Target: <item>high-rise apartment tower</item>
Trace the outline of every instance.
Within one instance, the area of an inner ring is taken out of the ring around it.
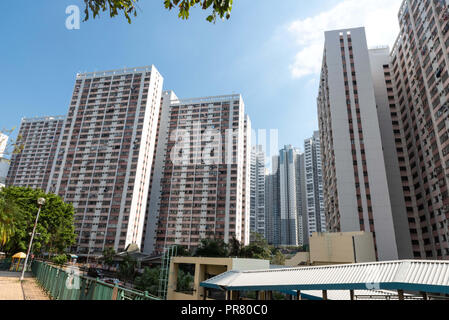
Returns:
[[[321,153],[319,132],[316,131],[311,138],[305,140],[304,147],[304,161],[305,171],[303,177],[305,183],[303,197],[305,198],[304,203],[305,208],[303,213],[306,219],[304,219],[307,223],[307,233],[304,238],[307,244],[312,234],[316,232],[327,232],[324,208],[323,184],[322,173]]]
[[[324,206],[327,217],[328,231],[339,232],[367,231],[374,233],[377,253],[379,260],[394,260],[407,255],[400,252],[400,240],[395,228],[396,219],[393,217],[405,214],[392,206],[383,150],[383,144],[378,117],[376,95],[369,53],[364,28],[340,30],[325,32],[325,46],[318,101],[318,108],[323,168]]]
[[[243,100],[240,95],[234,95],[193,99],[178,99],[172,91],[164,93],[154,171],[147,218],[144,249],[148,253],[157,253],[172,245],[181,245],[194,250],[204,238],[218,238],[227,242],[234,237],[245,244],[250,237],[244,229],[249,228],[248,212],[249,206],[246,196],[249,196],[249,170],[246,166],[250,159],[249,149],[246,145],[251,143],[251,138],[246,134],[250,129],[250,122],[246,115]]]
[[[77,241],[73,250],[82,255],[100,255],[105,247],[111,247],[118,251],[122,251],[130,244],[134,243],[140,246],[141,242],[153,160],[161,98],[163,79],[154,66],[80,74],[77,75],[72,99],[56,153],[48,190],[59,195],[67,202],[73,203],[76,209],[75,222]]]
[[[57,116],[53,117],[23,118],[20,127],[16,143],[17,147],[16,153],[11,155],[11,160],[6,184],[17,186],[35,188],[46,190],[48,185],[50,175],[52,168],[56,150],[62,130],[65,116]]]
[[[261,144],[256,146],[252,146],[251,155],[251,160],[250,169],[251,167],[250,192],[251,205],[250,214],[250,228],[251,232],[260,234],[261,236],[266,237],[265,207],[265,153]]]

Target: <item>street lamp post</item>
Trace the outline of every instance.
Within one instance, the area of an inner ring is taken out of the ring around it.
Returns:
[[[42,206],[44,205],[46,200],[43,198],[39,198],[37,202],[38,202],[39,207],[37,215],[33,229],[33,232],[32,232],[30,241],[24,265],[20,279],[20,281],[23,281],[24,279],[24,275],[28,261],[32,245],[36,229],[38,221]]]

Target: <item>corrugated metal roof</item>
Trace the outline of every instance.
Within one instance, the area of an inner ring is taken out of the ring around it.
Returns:
[[[325,266],[295,268],[238,272],[234,271],[228,272],[203,282],[201,286],[212,288],[241,291],[268,290],[278,291],[287,290],[383,290],[402,290],[449,293],[449,262],[440,261],[403,260],[402,261],[380,262]]]
[[[387,299],[394,300],[398,300],[398,296],[397,292],[392,291],[378,290],[355,290],[354,295],[356,300],[366,300]],[[351,300],[350,292],[347,290],[332,290],[328,292],[328,300],[339,300],[337,301],[346,300]],[[322,291],[318,290],[305,290],[300,292],[302,297],[309,300],[322,300]],[[417,297],[409,294],[405,294],[406,299],[417,299],[422,300],[422,297]]]

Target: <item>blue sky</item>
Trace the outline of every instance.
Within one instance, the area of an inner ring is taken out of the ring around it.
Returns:
[[[317,129],[316,102],[319,69],[323,47],[322,36],[324,30],[366,25],[370,45],[393,44],[397,26],[396,16],[401,0],[256,0],[235,0],[231,20],[212,24],[205,21],[206,13],[198,9],[193,11],[189,21],[178,20],[176,12],[163,9],[163,0],[140,0],[140,14],[130,26],[123,17],[111,19],[103,14],[101,18],[81,24],[81,30],[66,30],[65,25],[67,5],[78,5],[83,9],[81,0],[17,0],[4,2],[0,13],[1,47],[0,56],[2,75],[0,79],[0,128],[19,126],[21,117],[52,115],[64,115],[67,111],[77,72],[106,70],[154,64],[165,78],[164,89],[173,89],[180,98],[196,97],[238,93],[242,94],[254,128],[279,130],[279,146],[290,144],[303,149],[303,141]]]

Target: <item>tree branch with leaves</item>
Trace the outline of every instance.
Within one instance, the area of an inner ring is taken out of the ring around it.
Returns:
[[[98,16],[100,12],[109,11],[110,18],[117,16],[122,11],[129,24],[132,16],[137,17],[137,4],[138,0],[84,0],[86,6],[84,11],[85,15],[84,21],[88,20],[91,13],[94,19]]]
[[[207,21],[216,23],[217,16],[222,19],[230,19],[231,15],[233,0],[164,0],[165,8],[171,10],[175,8],[179,9],[178,17],[187,20],[190,15],[190,9],[198,5],[204,10],[212,9],[212,13],[207,17]]]
[[[23,136],[19,134],[15,140],[12,140],[11,137],[16,129],[17,128],[13,128],[11,129],[4,129],[0,130],[0,148],[0,158],[8,157],[19,154],[23,151],[24,147],[23,138]]]
[[[217,18],[224,19],[229,19],[231,15],[233,0],[163,0],[165,8],[169,10],[178,9],[178,17],[184,20],[189,19],[191,9],[197,6],[206,11],[211,9],[211,12],[206,19],[207,21],[215,23]],[[132,17],[137,17],[137,13],[139,8],[137,5],[139,0],[84,0],[85,4],[84,16],[84,21],[90,20],[91,15],[94,20],[102,12],[108,12],[111,18],[123,13],[129,24],[132,22]]]

